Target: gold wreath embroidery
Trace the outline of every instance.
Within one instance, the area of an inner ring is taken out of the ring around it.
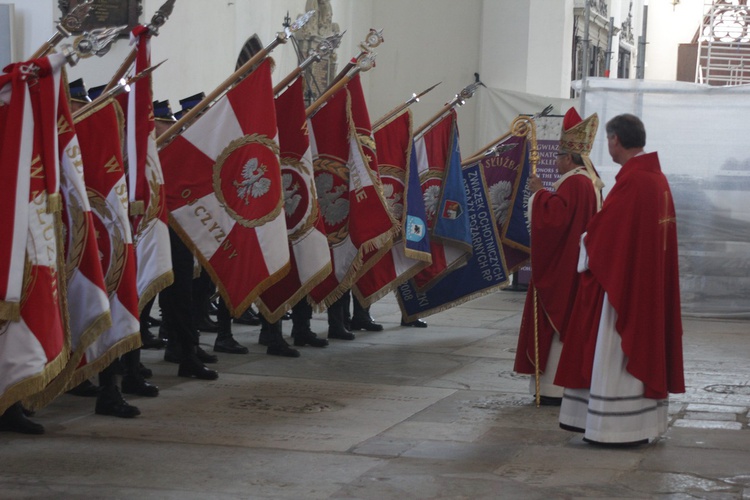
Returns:
[[[123,232],[119,226],[119,221],[115,218],[113,210],[109,206],[106,199],[99,193],[87,187],[87,192],[92,209],[100,218],[104,222],[110,222],[110,224],[104,224],[105,228],[109,225],[113,228],[113,233],[109,235],[111,246],[111,256],[109,268],[104,270],[105,276],[105,284],[107,292],[110,297],[118,290],[124,272],[126,257],[126,245]]]
[[[224,164],[228,157],[236,150],[246,145],[253,144],[259,144],[270,150],[275,156],[279,156],[279,147],[275,141],[262,134],[249,134],[231,141],[218,157],[213,167],[213,188],[217,198],[229,215],[243,227],[252,228],[264,225],[272,220],[276,219],[281,212],[284,202],[283,196],[280,196],[276,207],[270,212],[264,216],[254,220],[246,219],[234,210],[227,202],[224,196],[221,184],[221,171]]]

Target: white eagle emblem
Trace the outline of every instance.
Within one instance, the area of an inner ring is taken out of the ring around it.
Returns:
[[[430,185],[425,191],[423,195],[425,206],[426,214],[429,221],[433,220],[436,214],[439,202],[440,188],[438,185]]]
[[[255,198],[259,198],[268,192],[272,181],[264,176],[267,170],[266,165],[259,165],[258,158],[251,158],[244,166],[242,172],[242,182],[233,181],[234,186],[237,188],[237,196],[244,200],[245,204],[249,205],[250,197]]]
[[[282,181],[284,192],[285,206],[285,210],[288,215],[291,215],[295,213],[299,205],[302,198],[301,194],[297,194],[299,187],[299,183],[293,183],[293,176],[289,173],[282,174]]]
[[[395,188],[392,184],[384,183],[383,188],[384,196],[390,212],[393,217],[397,220],[401,220],[403,214],[404,208],[402,201],[403,197],[402,193],[394,193]]]
[[[346,192],[347,187],[343,185],[333,187],[333,176],[328,173],[324,173],[317,176],[315,180],[318,193],[323,193],[319,198],[320,208],[326,223],[330,226],[335,226],[344,220],[347,216],[349,212],[349,201],[340,197]]]
[[[512,184],[508,181],[501,181],[489,187],[489,191],[491,203],[496,220],[499,225],[503,225],[507,219],[510,206],[512,190]]]

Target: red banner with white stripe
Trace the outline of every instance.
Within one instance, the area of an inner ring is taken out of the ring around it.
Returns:
[[[290,260],[279,158],[276,118],[270,70],[270,59],[266,59],[258,68],[231,89],[193,124],[159,152],[164,174],[171,225],[211,276],[232,315],[237,316],[243,313],[257,297],[289,272]]]
[[[23,100],[19,154],[15,153],[18,163],[3,164],[3,175],[7,174],[16,182],[0,184],[3,196],[7,193],[16,202],[15,207],[25,200],[26,224],[16,224],[18,215],[25,210],[11,210],[10,214],[0,213],[0,217],[13,219],[14,237],[24,240],[25,253],[22,266],[19,320],[5,322],[0,340],[0,413],[16,402],[40,392],[63,368],[68,358],[70,343],[67,315],[63,234],[59,188],[59,160],[57,144],[57,108],[64,55],[54,55],[49,57],[12,65],[6,68],[12,79],[17,76],[27,85],[29,101],[19,88],[11,85],[11,96],[7,95],[7,81],[1,93],[3,101],[15,104],[16,97]],[[10,125],[19,123],[19,116],[12,114],[16,109],[9,105],[8,113],[0,111],[5,132]],[[28,158],[28,122],[33,115],[32,152]],[[30,100],[32,116],[27,114]],[[19,175],[24,175],[28,182],[20,180]],[[25,225],[25,234],[19,231]],[[3,241],[3,245],[12,243]]]
[[[393,236],[399,231],[397,225],[390,215],[382,195],[382,187],[377,171],[377,158],[368,114],[358,74],[346,87],[334,95],[312,118],[314,142],[313,151],[316,187],[329,244],[332,250],[333,272],[309,294],[314,302],[328,306],[337,300],[368,269],[391,249]]]
[[[291,269],[289,274],[262,294],[257,302],[257,306],[267,320],[272,323],[278,320],[293,306],[302,299],[330,273],[332,268],[330,252],[313,180],[313,166],[303,94],[303,79],[299,78],[281,95],[276,98],[276,115],[283,118],[278,124],[282,181],[284,192],[284,202],[291,261]]]
[[[140,328],[138,302],[136,260],[129,217],[128,188],[126,182],[120,137],[124,122],[121,107],[113,100],[109,99],[89,110],[83,116],[78,117],[75,125],[81,147],[88,199],[93,213],[101,266],[104,277],[112,319],[112,326],[104,332],[86,349],[85,356],[69,384],[70,388],[100,371],[121,355],[140,346]]]
[[[127,122],[128,181],[131,219],[137,264],[137,283],[140,309],[160,291],[173,282],[173,278],[164,179],[155,141],[151,79],[150,74],[134,83],[128,95]],[[135,75],[151,66],[150,49],[151,34],[148,28],[142,25],[136,27],[131,34],[131,43],[136,45]]]

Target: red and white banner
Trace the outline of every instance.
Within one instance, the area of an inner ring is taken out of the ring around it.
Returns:
[[[71,347],[74,359],[80,348],[85,349],[98,335],[111,326],[109,303],[100,262],[93,217],[86,190],[82,154],[63,86],[60,92],[58,119],[58,131],[61,165],[61,191],[63,198],[63,220],[66,230],[66,272],[71,335]]]
[[[232,315],[237,316],[243,313],[260,294],[286,275],[291,270],[286,222],[283,210],[284,200],[280,169],[276,119],[270,69],[271,60],[266,59],[249,75],[238,83],[186,130],[160,151],[172,226],[211,276]]]
[[[299,78],[281,95],[276,98],[276,115],[283,118],[278,124],[282,179],[287,229],[291,260],[291,269],[288,275],[261,294],[256,304],[268,322],[276,322],[293,306],[302,299],[332,271],[331,255],[314,184],[312,158],[303,94],[303,79]]]
[[[94,217],[99,255],[111,312],[112,326],[103,333],[86,349],[85,356],[69,383],[69,389],[105,368],[115,358],[140,346],[140,329],[136,275],[136,261],[131,232],[128,209],[128,193],[123,162],[120,136],[124,122],[120,106],[113,100],[109,99],[97,105],[78,118],[75,125],[80,143],[88,198]]]
[[[2,220],[0,227],[0,321],[19,321],[20,315],[29,220],[29,208],[28,203],[31,175],[31,163],[33,146],[34,124],[32,108],[26,80],[31,69],[18,64],[11,68],[8,74],[0,75],[0,165],[0,216]]]
[[[8,247],[15,238],[24,239],[25,253],[20,280],[22,293],[20,299],[20,316],[18,320],[4,322],[0,339],[0,413],[16,402],[39,392],[61,371],[68,358],[70,346],[67,313],[60,196],[59,191],[59,164],[56,123],[63,55],[54,55],[49,57],[12,65],[5,69],[13,79],[20,76],[27,84],[33,116],[33,149],[30,159],[28,155],[28,100],[21,90],[11,84],[12,95],[8,96],[4,86],[2,94],[3,102],[9,102],[9,113],[17,112],[15,98],[23,101],[22,116],[0,111],[3,115],[3,134],[8,133],[8,126],[21,123],[20,144],[10,144],[22,152],[15,158],[31,165],[15,163],[3,164],[2,174],[14,182],[0,182],[3,200],[7,195],[17,202],[9,213],[0,213],[14,229],[14,238],[1,243]],[[17,223],[19,203],[26,201],[27,224]],[[18,175],[24,175],[29,181],[22,181]],[[25,236],[19,231],[25,225]]]
[[[383,188],[383,193],[391,215],[399,224],[402,233],[396,238],[390,251],[358,279],[353,288],[354,292],[362,306],[367,307],[378,300],[423,269],[431,264],[431,257],[429,253],[415,251],[407,248],[404,236],[407,230],[407,217],[411,212],[412,207],[407,202],[407,188],[409,184],[410,169],[417,166],[411,164],[412,150],[412,111],[406,110],[390,120],[375,132],[375,140],[379,162],[378,169]],[[421,218],[425,217],[422,199],[419,195],[417,200],[421,205]],[[411,187],[419,191],[419,185]],[[422,230],[426,236],[426,228],[422,227]]]
[[[333,96],[312,118],[313,130],[313,152],[316,188],[329,244],[332,250],[333,272],[309,294],[314,302],[328,306],[337,300],[368,269],[391,249],[393,236],[399,232],[396,223],[391,217],[382,196],[382,187],[377,172],[377,158],[368,114],[358,74],[340,91]]]
[[[135,82],[129,94],[127,109],[127,150],[129,166],[128,177],[130,211],[137,264],[137,283],[140,309],[160,291],[172,283],[173,279],[164,178],[155,142],[151,81],[151,74]],[[139,25],[131,32],[131,44],[136,44],[135,75],[151,66],[150,53],[150,31],[145,26]]]

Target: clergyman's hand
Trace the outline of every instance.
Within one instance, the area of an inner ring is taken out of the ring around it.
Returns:
[[[544,188],[544,187],[540,178],[535,175],[530,175],[528,183],[529,189],[532,194]]]

